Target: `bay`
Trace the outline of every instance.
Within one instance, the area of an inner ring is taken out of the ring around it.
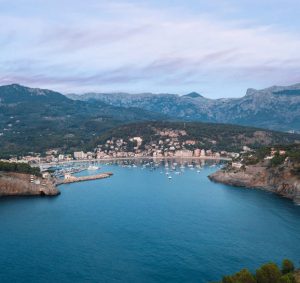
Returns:
[[[157,165],[145,161],[136,167],[114,163],[100,165],[101,169],[97,171],[83,171],[77,175],[93,174],[109,170],[115,174],[111,178],[60,186],[61,195],[54,198],[0,198],[0,282],[172,282],[207,282],[220,280],[223,275],[235,272],[245,267],[250,268],[253,272],[260,264],[270,261],[278,263],[284,258],[291,258],[298,267],[300,263],[300,207],[295,205],[290,201],[263,191],[232,187],[214,183],[206,177],[218,167],[210,167],[212,163],[202,164],[202,169],[195,167],[191,168],[187,166],[181,170],[178,163],[175,171],[167,170],[164,163]]]

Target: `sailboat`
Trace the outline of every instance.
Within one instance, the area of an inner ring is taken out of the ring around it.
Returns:
[[[97,166],[93,165],[89,165],[87,169],[87,170],[92,171],[97,170],[100,168]]]

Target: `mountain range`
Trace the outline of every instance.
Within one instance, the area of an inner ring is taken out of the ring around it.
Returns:
[[[0,86],[0,153],[23,153],[31,151],[40,152],[50,147],[71,148],[84,148],[87,142],[99,133],[126,122],[165,119],[163,115],[136,108],[128,108],[112,106],[100,101],[96,103],[92,101],[76,101],[68,98],[60,93],[49,90],[25,87],[17,84]]]
[[[300,85],[289,87],[275,87],[260,91],[249,89],[247,95],[241,98],[233,99],[220,99],[214,100],[206,98],[199,94],[194,92],[181,96],[174,94],[128,94],[120,93],[106,94],[64,95],[58,92],[43,89],[26,87],[16,84],[9,85],[0,86],[0,155],[11,154],[24,154],[30,152],[43,152],[50,148],[60,148],[64,151],[72,151],[76,149],[91,149],[92,140],[103,133],[118,126],[134,122],[157,121],[170,121],[219,122],[253,126],[286,131],[291,130],[300,131]]]
[[[162,114],[167,116],[171,119],[220,123],[227,123],[251,126],[283,131],[300,131],[300,84],[289,86],[275,86],[261,90],[252,89],[248,89],[246,95],[240,98],[228,98],[212,99],[206,98],[195,92],[190,93],[182,96],[174,94],[159,94],[145,93],[139,94],[117,93],[88,93],[81,95],[68,94],[67,97],[77,100],[90,101],[94,100],[104,102],[111,105],[128,108],[129,107],[134,107]]]

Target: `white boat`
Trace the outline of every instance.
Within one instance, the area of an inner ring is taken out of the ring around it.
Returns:
[[[89,165],[91,166],[88,166],[87,170],[98,170],[99,168],[100,167],[93,165]]]
[[[172,179],[172,177],[170,176],[168,176],[168,179]]]

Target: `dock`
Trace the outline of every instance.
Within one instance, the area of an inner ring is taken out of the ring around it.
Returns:
[[[76,177],[71,175],[69,177],[62,180],[58,180],[56,181],[56,185],[67,184],[71,183],[87,181],[101,179],[107,178],[112,176],[114,174],[110,172],[105,172],[100,174],[89,176]]]

